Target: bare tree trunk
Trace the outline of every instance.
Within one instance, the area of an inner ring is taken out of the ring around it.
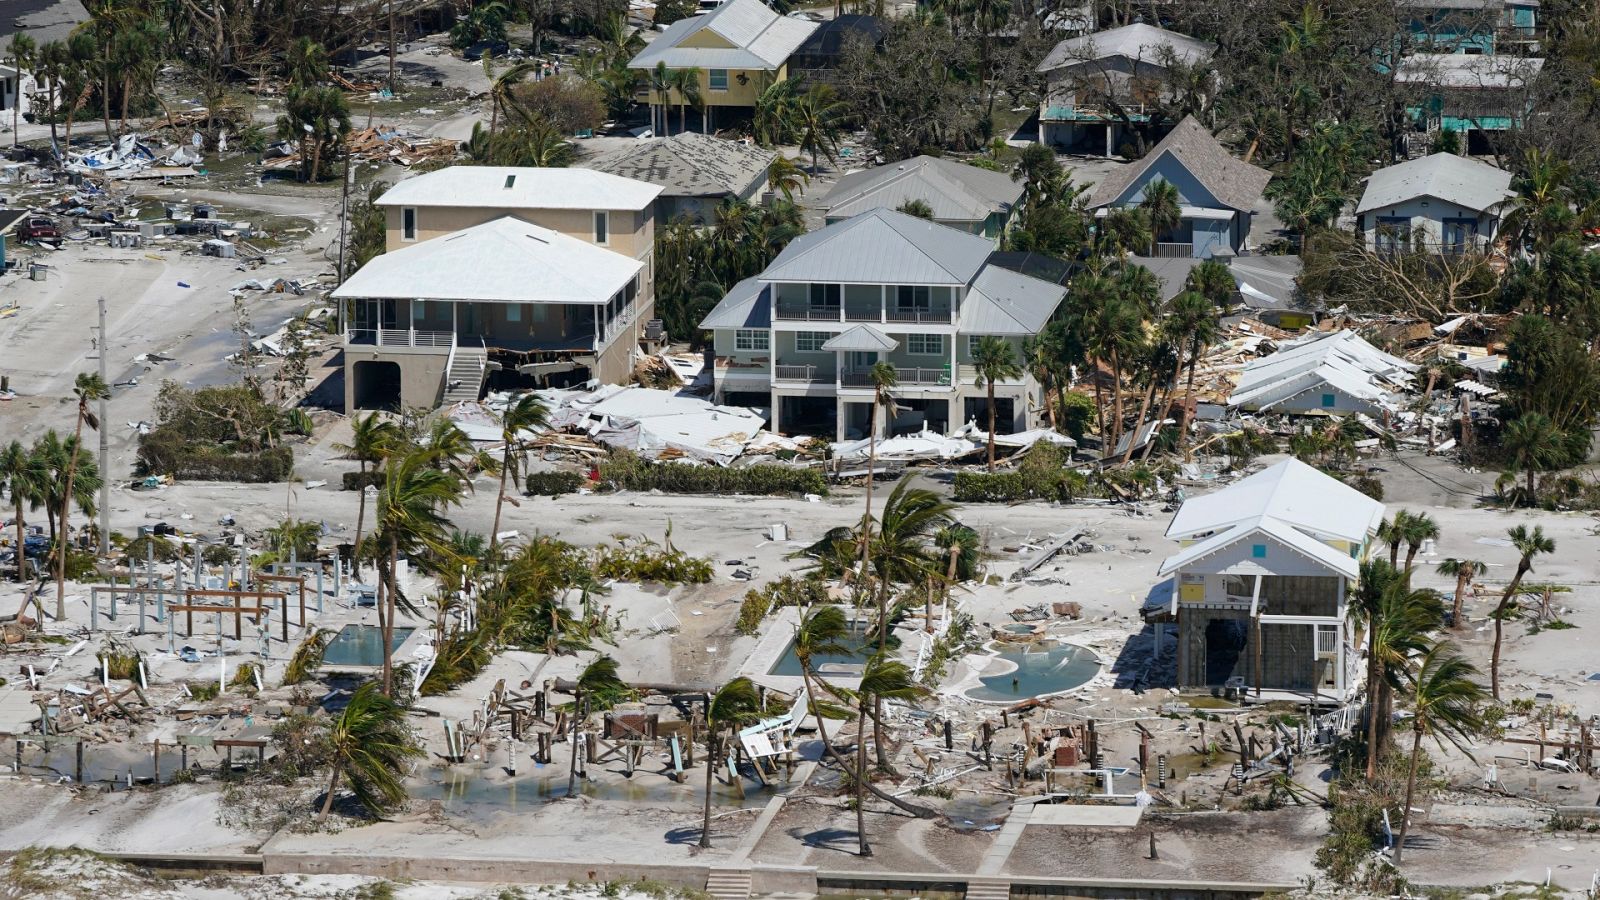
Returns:
[[[1404,845],[1408,831],[1414,793],[1419,764],[1420,750],[1423,734],[1422,727],[1415,727],[1414,732],[1414,742],[1412,750],[1404,803],[1402,810],[1402,819],[1400,831],[1394,850],[1394,861],[1397,867],[1401,864]]]
[[[717,745],[715,732],[711,731],[707,737],[707,761],[704,797],[702,831],[698,844],[701,849],[711,849],[710,831],[711,823],[711,808]]]
[[[1469,572],[1458,572],[1456,588],[1454,595],[1452,613],[1452,628],[1458,630],[1463,627],[1462,619],[1464,604],[1464,595],[1469,579]]]
[[[918,818],[927,819],[937,818],[939,813],[933,809],[910,802],[883,791],[870,783],[866,783],[865,787],[874,797],[889,803]],[[826,754],[835,761],[846,774],[851,773],[852,765],[833,746],[827,734],[823,715],[813,712],[817,725],[818,737]],[[817,695],[813,687],[813,680],[808,667],[803,665],[802,670],[803,683],[808,696],[815,708]]]
[[[507,475],[511,453],[511,443],[508,442],[502,460],[502,468],[499,481],[499,490],[496,500],[494,517],[489,548],[492,557],[498,544],[498,535],[500,530],[501,514],[505,495]]]
[[[858,839],[858,855],[865,858],[873,855],[866,835],[864,821],[865,789],[868,778],[866,762],[867,724],[868,715],[866,698],[863,694],[859,704],[856,778],[856,812]]]
[[[335,763],[333,769],[324,803],[317,820],[319,823],[325,821],[331,811],[337,786],[341,773],[342,765]]]
[[[987,471],[993,473],[996,459],[996,443],[995,439],[996,419],[996,409],[994,389],[994,382],[992,378],[987,378],[987,385],[988,426],[987,445]]]
[[[78,457],[81,451],[81,437],[85,411],[81,401],[79,409],[73,444],[70,451],[59,515],[59,538],[57,542],[56,575],[56,617],[58,622],[65,620],[64,588],[65,571],[68,554],[68,532],[73,486]],[[16,549],[20,559],[25,547],[20,544]],[[104,353],[106,349],[103,337],[98,351]]]
[[[360,570],[360,548],[363,531],[366,499],[367,480],[365,476],[367,472],[367,460],[360,460],[360,471],[359,498],[358,511],[358,520],[352,552],[352,576],[358,578]]]

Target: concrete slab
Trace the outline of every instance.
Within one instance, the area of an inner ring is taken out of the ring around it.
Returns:
[[[1055,826],[1101,828],[1135,828],[1141,820],[1143,808],[1134,806],[1082,805],[1070,804],[1040,804],[1034,806],[1028,819],[1028,826]]]
[[[16,735],[27,733],[33,730],[40,717],[40,708],[33,703],[31,693],[17,690],[0,691],[0,733]]]

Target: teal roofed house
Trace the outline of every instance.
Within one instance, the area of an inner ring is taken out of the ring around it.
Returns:
[[[1060,149],[1113,156],[1135,138],[1134,129],[1150,122],[1152,108],[1171,95],[1169,76],[1175,66],[1205,66],[1215,50],[1215,44],[1147,24],[1135,24],[1063,40],[1036,69],[1046,76],[1047,86],[1040,108],[1040,142]]]
[[[1091,189],[1087,206],[1101,218],[1114,209],[1139,206],[1150,184],[1163,179],[1178,188],[1181,219],[1176,227],[1156,237],[1155,256],[1203,259],[1239,253],[1249,232],[1253,213],[1272,174],[1266,170],[1236,159],[1191,115],[1181,122],[1142,159],[1109,174]]]
[[[1415,45],[1428,52],[1470,54],[1491,54],[1508,52],[1515,46],[1527,46],[1539,38],[1540,0],[1403,0],[1402,5],[1409,13],[1408,30]]]
[[[1488,141],[1490,133],[1506,131],[1518,126],[1531,109],[1530,89],[1545,63],[1543,58],[1446,53],[1442,54],[1414,54],[1403,59],[1396,77],[1398,82],[1410,88],[1409,116],[1417,133],[1424,136],[1416,142],[1419,146],[1431,143],[1431,136],[1443,130],[1453,130],[1462,136],[1466,152],[1476,155],[1490,152]]]

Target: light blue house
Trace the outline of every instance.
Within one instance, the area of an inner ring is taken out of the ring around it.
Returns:
[[[1528,45],[1538,39],[1540,0],[1404,0],[1403,5],[1409,15],[1408,30],[1412,41],[1420,49],[1438,53],[1489,54],[1512,52],[1515,45]]]
[[[1253,213],[1271,176],[1267,170],[1236,160],[1193,116],[1187,117],[1142,159],[1111,173],[1093,187],[1087,203],[1099,219],[1115,209],[1139,206],[1151,184],[1164,180],[1177,188],[1180,206],[1180,224],[1156,237],[1155,256],[1205,258],[1238,254],[1249,233]]]

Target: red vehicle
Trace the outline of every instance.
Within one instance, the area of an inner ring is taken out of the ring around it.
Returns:
[[[17,229],[19,236],[22,240],[59,239],[60,235],[55,223],[51,218],[40,216],[33,216],[27,218]]]

